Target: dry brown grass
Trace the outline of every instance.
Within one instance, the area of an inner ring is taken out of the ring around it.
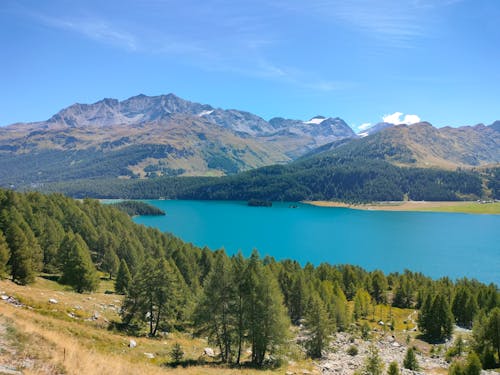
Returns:
[[[6,280],[0,281],[0,291],[16,298],[24,303],[26,307],[16,307],[0,300],[0,327],[2,321],[8,320],[20,337],[24,337],[29,356],[41,358],[42,364],[22,371],[27,374],[54,374],[55,370],[48,371],[44,369],[60,369],[68,374],[160,374],[238,374],[280,374],[289,370],[300,374],[303,369],[313,370],[312,362],[307,360],[297,361],[286,368],[274,370],[234,369],[208,363],[204,365],[174,368],[163,366],[170,360],[169,355],[172,346],[177,342],[182,346],[186,360],[197,360],[203,352],[204,347],[208,346],[206,340],[193,338],[186,334],[175,333],[161,339],[138,338],[107,330],[107,320],[118,319],[116,309],[108,309],[109,305],[119,306],[120,296],[102,293],[84,294],[77,294],[52,281],[38,278],[35,284],[28,286],[20,286]],[[99,320],[86,320],[95,311],[99,311]],[[137,347],[132,349],[127,346],[132,337],[137,343]],[[23,363],[19,352],[11,363]],[[48,298],[58,299],[58,304],[49,304]],[[148,359],[144,353],[152,353],[156,358]],[[77,318],[69,318],[68,313],[74,313]],[[104,286],[102,290],[108,289]]]

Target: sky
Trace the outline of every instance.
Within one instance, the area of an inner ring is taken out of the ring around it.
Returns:
[[[75,103],[92,103],[104,98],[124,99],[138,94],[155,95],[173,93],[185,99],[227,109],[231,108],[249,111],[267,119],[281,117],[306,120],[318,115],[343,118],[353,129],[362,130],[384,119],[399,123],[426,120],[439,127],[491,123],[500,117],[500,0],[198,0],[86,0],[0,0],[0,124],[45,120],[63,108]]]

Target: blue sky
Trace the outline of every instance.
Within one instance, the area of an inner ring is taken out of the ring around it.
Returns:
[[[123,99],[142,93],[149,95],[173,93],[187,99],[220,107],[247,110],[268,119],[277,116],[306,120],[318,114],[343,117],[354,129],[365,123],[376,123],[388,114],[414,115],[437,126],[489,123],[500,118],[500,0],[329,0],[257,0],[245,1],[215,0],[73,1],[51,0],[44,1],[2,0],[0,6],[0,126],[19,121],[43,120],[74,102],[89,103],[108,97]]]

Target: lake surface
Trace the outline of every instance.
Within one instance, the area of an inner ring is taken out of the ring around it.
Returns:
[[[163,201],[151,200],[147,202],[167,212],[166,216],[134,217],[135,222],[170,232],[188,242],[214,249],[225,248],[228,254],[233,254],[239,250],[248,256],[255,247],[262,256],[270,255],[279,260],[289,258],[297,260],[303,265],[308,262],[318,265],[322,262],[359,265],[369,270],[380,269],[386,272],[409,270],[422,272],[431,277],[449,276],[453,279],[466,276],[485,282],[494,282],[500,285],[500,215],[480,215],[445,213],[362,211],[343,208],[327,208],[293,203],[297,208],[290,208],[291,203],[274,203],[272,207],[248,207],[245,202],[197,201]]]

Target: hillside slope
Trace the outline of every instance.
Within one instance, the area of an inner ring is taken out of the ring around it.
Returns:
[[[438,167],[448,169],[454,169],[458,167],[475,167],[500,163],[500,132],[495,123],[490,126],[481,125],[454,128],[450,127],[436,128],[426,122],[422,122],[411,125],[388,126],[379,131],[360,139],[353,140],[349,142],[336,142],[325,145],[309,154],[309,156],[329,151],[336,155],[352,157],[357,156],[385,160],[397,165],[425,167]]]

